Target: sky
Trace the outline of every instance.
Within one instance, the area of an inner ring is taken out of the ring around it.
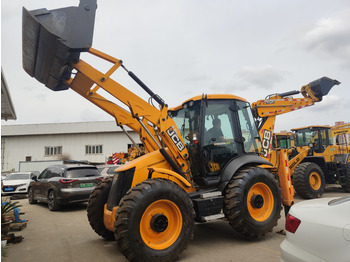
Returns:
[[[300,89],[304,85],[323,76],[338,80],[341,84],[334,87],[322,101],[311,107],[286,114],[277,117],[275,130],[278,131],[310,125],[333,125],[337,121],[350,122],[349,106],[350,102],[350,2],[346,0],[305,0],[285,1],[281,0],[249,1],[225,0],[133,0],[98,0],[95,23],[93,47],[123,61],[125,66],[132,71],[171,107],[177,106],[191,97],[203,94],[233,94],[244,98],[251,103],[263,99],[268,95]],[[56,1],[42,0],[1,1],[1,65],[7,81],[18,120],[1,121],[1,125],[106,121],[114,121],[112,117],[71,90],[56,92],[50,90],[33,78],[26,74],[22,67],[22,7],[31,10],[43,8],[54,9],[74,5],[78,6],[79,1],[65,0]],[[112,77],[145,100],[149,97],[123,72],[118,72]],[[107,69],[106,65],[92,59],[90,63],[98,68]],[[81,59],[90,61],[86,54],[82,54]]]

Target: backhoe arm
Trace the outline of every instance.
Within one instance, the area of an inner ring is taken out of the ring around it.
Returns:
[[[302,87],[300,91],[294,91],[271,95],[265,99],[252,103],[252,107],[255,118],[259,120],[259,127],[258,125],[259,134],[262,140],[262,154],[265,158],[269,158],[269,154],[274,130],[276,116],[311,106],[318,102],[322,101],[323,96],[327,95],[331,88],[335,85],[339,85],[341,83],[336,80],[331,79],[327,77],[323,77]],[[293,98],[292,95],[296,95],[301,93],[304,97],[300,98]]]

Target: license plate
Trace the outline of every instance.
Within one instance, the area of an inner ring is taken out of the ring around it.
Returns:
[[[82,188],[91,187],[93,186],[93,183],[84,183],[80,184],[81,189]]]
[[[7,187],[9,188],[4,188],[4,191],[13,191],[15,189],[12,187]]]

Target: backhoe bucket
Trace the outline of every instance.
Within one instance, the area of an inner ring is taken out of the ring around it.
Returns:
[[[41,9],[29,11],[23,7],[22,34],[22,60],[24,70],[31,76],[35,78],[49,88],[55,91],[65,90],[70,87],[66,84],[66,80],[70,79],[72,68],[71,64],[79,62],[80,52],[88,51],[92,44],[96,8],[97,8],[96,0],[81,0],[78,7],[73,6],[54,10]]]
[[[334,79],[334,80],[327,77],[323,77],[319,79],[311,82],[309,84],[310,87],[315,96],[321,101],[323,96],[327,95],[334,85],[339,85],[340,83],[340,82]]]

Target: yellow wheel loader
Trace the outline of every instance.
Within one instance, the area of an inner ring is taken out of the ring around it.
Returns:
[[[126,126],[138,133],[145,148],[145,154],[117,168],[115,176],[100,183],[90,196],[87,213],[90,224],[95,232],[106,239],[116,239],[124,255],[131,261],[174,261],[193,238],[195,222],[204,222],[225,217],[233,228],[248,238],[260,237],[272,230],[278,221],[283,204],[287,209],[293,202],[293,189],[290,184],[289,168],[286,164],[287,155],[280,152],[278,164],[274,165],[262,156],[267,156],[271,141],[267,131],[273,132],[274,117],[265,112],[266,105],[272,106],[269,111],[297,108],[300,104],[318,102],[337,81],[326,78],[326,89],[323,82],[310,84],[302,102],[271,98],[258,102],[254,111],[261,119],[261,124],[257,127],[250,104],[246,99],[232,95],[203,95],[190,98],[177,107],[170,109],[160,96],[154,93],[132,72],[127,69],[122,61],[101,52],[91,47],[96,7],[96,0],[81,0],[79,6],[50,10],[43,9],[29,11],[23,8],[23,67],[27,73],[54,91],[65,90],[70,88],[114,117],[118,126],[122,128]],[[120,67],[150,95],[152,103],[148,103],[110,77]],[[81,51],[111,63],[111,68],[104,74],[79,58]],[[104,96],[106,92],[116,99],[112,101]],[[263,131],[265,135],[261,146],[260,135]],[[116,104],[122,103],[128,110]]]
[[[322,196],[326,184],[340,184],[345,192],[350,192],[350,148],[347,144],[346,139],[341,139],[338,135],[338,140],[343,142],[341,143],[333,144],[332,129],[330,126],[309,126],[305,127],[292,129],[295,133],[295,148],[297,153],[307,148],[311,147],[312,149],[308,154],[295,169],[292,179],[295,190],[302,197],[308,199]]]
[[[331,127],[331,135],[333,139],[333,144],[340,145],[342,146],[341,150],[345,152],[345,153],[350,151],[350,123],[348,123],[346,124],[338,125]]]

